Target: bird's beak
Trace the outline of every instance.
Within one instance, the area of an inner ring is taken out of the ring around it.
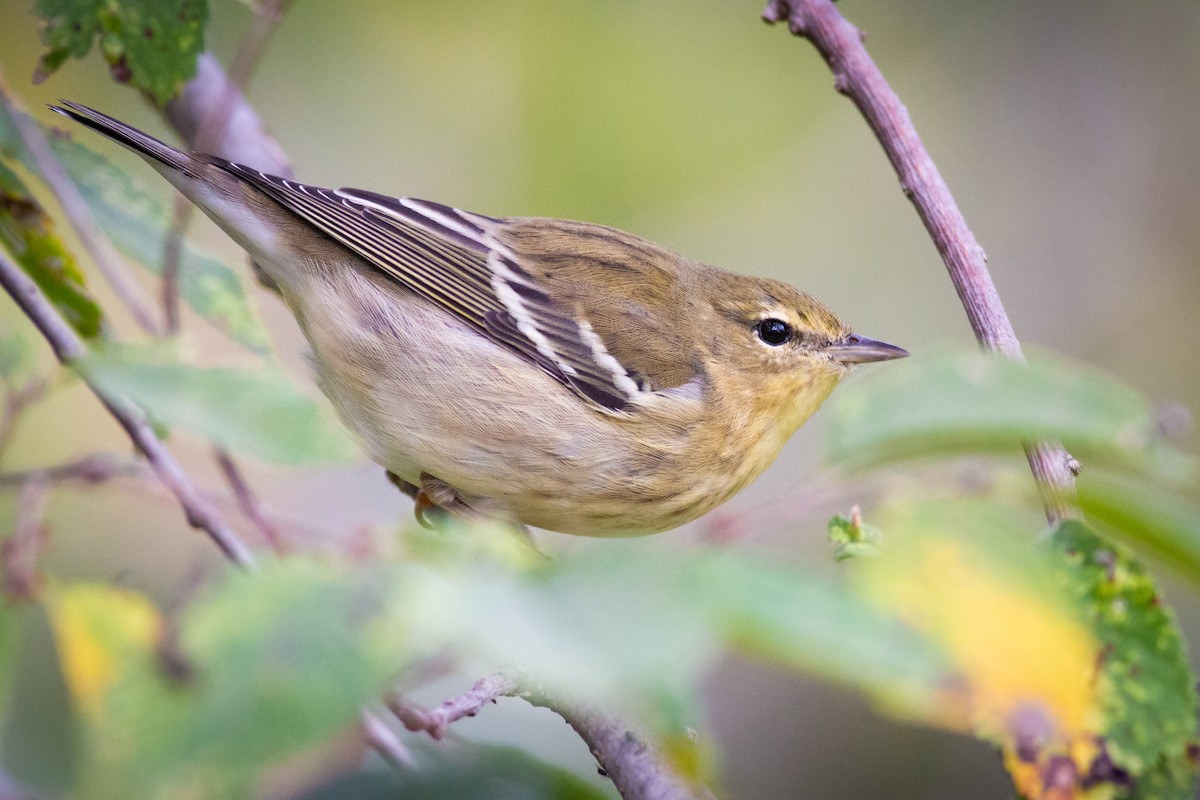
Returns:
[[[855,364],[890,360],[902,358],[909,356],[909,352],[899,347],[880,341],[856,334],[850,334],[823,349],[833,359],[843,364]]]

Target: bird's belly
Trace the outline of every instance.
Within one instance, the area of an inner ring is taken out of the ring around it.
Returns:
[[[559,531],[588,535],[631,535],[673,528],[716,504],[713,491],[701,490],[686,480],[687,436],[649,446],[638,433],[639,420],[611,416],[591,408],[573,392],[533,365],[424,301],[348,270],[323,277],[341,284],[321,291],[285,292],[312,347],[312,358],[321,386],[348,427],[361,440],[373,460],[415,485],[423,472],[453,486],[469,503],[478,498],[488,507],[501,507],[522,523]]]

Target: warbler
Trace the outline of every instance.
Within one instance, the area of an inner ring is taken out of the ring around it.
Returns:
[[[899,347],[854,334],[841,319],[812,297],[779,281],[738,275],[685,258],[637,236],[596,224],[540,218],[495,218],[423,200],[347,188],[331,190],[277,177],[205,153],[185,153],[100,112],[66,101],[57,110],[133,150],[224,229],[274,280],[310,344],[319,386],[370,455],[415,496],[419,507],[493,515],[540,528],[582,535],[637,535],[672,529],[705,513],[739,491],[764,470],[854,364],[906,357]]]

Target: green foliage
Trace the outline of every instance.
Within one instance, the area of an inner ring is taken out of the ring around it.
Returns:
[[[605,793],[568,773],[539,760],[518,749],[478,744],[469,744],[451,750],[443,749],[423,755],[420,769],[405,775],[398,781],[399,789],[393,788],[390,797],[402,796],[407,800],[608,800],[612,795]],[[304,800],[319,800],[310,796]]]
[[[1082,523],[1071,520],[1060,525],[1046,541],[1046,547],[1058,556],[1058,582],[1079,598],[1103,647],[1099,665],[1105,751],[1112,764],[1129,775],[1134,785],[1134,797],[1161,800],[1186,800],[1193,796],[1195,775],[1187,754],[1196,734],[1196,708],[1195,677],[1173,614],[1164,604],[1148,572],[1124,550],[1100,539]]]
[[[0,324],[0,381],[11,384],[16,383],[30,371],[33,365],[33,352],[30,340],[18,329],[7,324]]]
[[[46,48],[35,74],[35,83],[44,80],[70,58],[81,58],[88,54],[96,38],[115,79],[140,89],[161,105],[172,98],[195,72],[195,61],[204,48],[204,29],[208,15],[207,0],[37,0],[34,8],[43,21],[42,40]]]
[[[239,773],[317,743],[332,732],[357,720],[364,703],[376,697],[399,667],[410,659],[402,632],[393,628],[384,612],[389,593],[385,572],[369,568],[347,571],[302,560],[258,575],[236,574],[218,592],[196,606],[187,618],[180,640],[188,672],[204,685],[199,688],[200,701],[167,755],[175,763],[204,756],[213,763]]]
[[[67,322],[84,338],[97,338],[101,332],[102,311],[87,291],[85,276],[76,263],[72,254],[61,242],[53,221],[15,173],[0,160],[0,244],[39,287]]]
[[[835,515],[828,523],[829,539],[834,548],[834,559],[840,561],[862,556],[878,556],[883,537],[882,532],[878,527],[864,523],[858,510],[854,509],[849,516]]]
[[[7,195],[29,194],[20,178],[14,173],[11,170],[4,161],[0,160],[0,191]]]
[[[1137,391],[1108,376],[1059,358],[1034,357],[1027,366],[974,353],[945,355],[901,365],[848,387],[829,401],[828,455],[831,462],[857,469],[911,459],[963,455],[1018,455],[1020,443],[1039,439],[1060,440],[1085,466],[1077,484],[1081,508],[1105,531],[1128,539],[1171,564],[1193,580],[1200,581],[1200,506],[1196,499],[1196,462],[1157,432],[1155,409]]]
[[[357,451],[324,406],[299,393],[285,373],[274,367],[247,369],[197,367],[163,358],[161,349],[150,347],[109,347],[94,352],[72,365],[105,391],[128,397],[158,421],[188,429],[235,452],[241,452],[272,463],[289,465],[337,463],[352,459]]]
[[[233,575],[174,621],[166,638],[145,601],[106,587],[64,587],[50,603],[68,682],[82,709],[89,737],[87,751],[89,786],[107,786],[104,796],[175,796],[186,788],[207,793],[235,791],[264,767],[331,736],[353,721],[359,708],[385,690],[388,679],[427,654],[451,652],[482,669],[514,668],[534,685],[611,710],[621,707],[665,736],[680,732],[677,711],[727,642],[817,671],[842,683],[893,696],[899,684],[910,699],[935,691],[947,679],[938,653],[905,627],[827,580],[740,555],[647,549],[639,543],[621,543],[608,558],[580,557],[542,564],[487,543],[473,555],[451,543],[422,546],[431,556],[348,566],[294,559],[269,564],[260,575]],[[454,534],[492,539],[509,535],[496,528]]]
[[[922,457],[1017,454],[1019,443],[1044,438],[1063,441],[1086,467],[1078,482],[1079,504],[1097,528],[1120,536],[1172,564],[1194,580],[1200,580],[1200,509],[1195,500],[1195,461],[1174,448],[1156,432],[1154,409],[1135,391],[1110,378],[1061,360],[1038,356],[1027,366],[972,354],[922,359],[863,381],[831,400],[830,461],[857,468]],[[1149,576],[1136,560],[1077,521],[1062,524],[1047,541],[1057,584],[1074,597],[1100,647],[1095,654],[1097,697],[1087,703],[1096,707],[1099,724],[1079,727],[1073,737],[1093,744],[1073,752],[1080,782],[1098,791],[1101,786],[1129,798],[1188,798],[1194,789],[1195,769],[1188,756],[1197,731],[1194,679],[1176,623]],[[988,736],[1002,744],[1009,735],[1006,762],[1022,795],[1037,796],[1044,790],[1053,738],[1031,721],[1040,718],[1026,709],[1019,718],[1043,738],[1001,727]],[[964,522],[962,534],[977,537],[986,516],[976,511]],[[835,520],[830,530],[845,543],[855,540],[848,521]],[[1081,703],[1064,695],[1058,699],[1063,711]],[[1015,632],[1016,619],[989,623]],[[1020,526],[1007,534],[1020,541]],[[915,527],[930,529],[930,519]],[[891,534],[895,520],[884,523]],[[962,596],[944,602],[966,602]]]
[[[599,789],[560,768],[547,763],[519,749],[464,741],[455,743],[454,747],[414,747],[417,768],[396,774],[377,769],[340,776],[313,791],[304,794],[299,800],[394,800],[401,797],[405,800],[611,800],[617,794]]]
[[[1181,491],[1171,491],[1122,476],[1089,471],[1079,477],[1078,488],[1080,503],[1090,520],[1105,531],[1133,542],[1169,564],[1200,585],[1200,508],[1193,497]]]
[[[828,457],[831,462],[859,468],[912,457],[924,458],[983,452],[1016,453],[1020,442],[1044,438],[1061,440],[1085,465],[1110,464],[1145,470],[1174,481],[1196,473],[1193,462],[1168,446],[1156,432],[1154,409],[1137,391],[1104,374],[1060,358],[1040,354],[1024,364],[976,353],[952,353],[895,364],[844,387],[831,400],[828,418]]]

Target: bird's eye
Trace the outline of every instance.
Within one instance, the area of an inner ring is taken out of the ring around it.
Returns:
[[[780,346],[791,340],[793,336],[793,331],[791,326],[785,322],[776,318],[767,318],[758,322],[755,329],[758,336],[764,343],[774,346]]]

